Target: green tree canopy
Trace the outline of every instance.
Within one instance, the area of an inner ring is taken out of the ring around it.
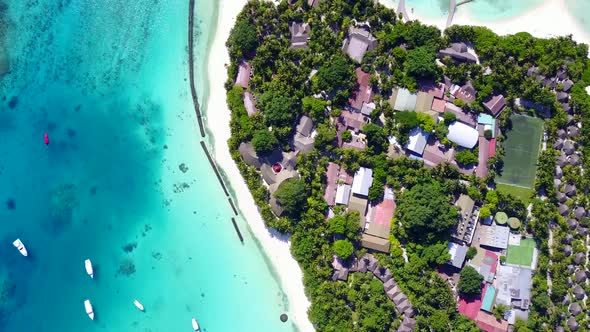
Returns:
[[[456,223],[458,215],[457,209],[450,204],[450,199],[444,191],[438,182],[423,184],[419,184],[404,192],[399,199],[396,214],[397,218],[401,223],[408,237],[418,243],[431,243],[448,233],[450,227]]]
[[[278,143],[277,139],[272,132],[266,129],[262,129],[255,132],[255,133],[252,139],[252,144],[257,154],[265,154],[271,152],[275,147]]]
[[[226,45],[227,45],[233,58],[247,57],[255,51],[258,45],[258,41],[255,26],[250,23],[248,18],[244,17],[238,20],[232,29]]]
[[[334,56],[319,67],[317,74],[313,78],[313,84],[316,89],[326,91],[329,95],[340,91],[347,91],[354,86],[356,81],[355,77],[354,67],[347,58],[346,59],[342,53]]]
[[[469,296],[473,295],[477,295],[481,294],[481,285],[483,281],[483,276],[480,275],[473,267],[469,266],[465,266],[460,274],[460,279],[458,285],[459,291],[464,294]]]
[[[298,216],[306,207],[308,193],[304,181],[301,179],[292,178],[281,183],[275,194],[277,200],[288,215],[293,216]]]
[[[296,107],[297,105],[294,97],[288,94],[288,92],[278,88],[274,88],[268,90],[261,95],[259,100],[258,107],[262,110],[266,120],[269,125],[282,127],[291,126],[297,113],[298,113]]]
[[[469,150],[465,149],[455,153],[455,160],[456,160],[458,164],[466,166],[472,165],[477,163],[478,161],[478,157],[472,152]]]
[[[351,242],[347,240],[338,240],[334,242],[333,248],[335,253],[339,258],[343,259],[347,259],[353,254],[354,248]]]
[[[365,133],[367,137],[367,141],[369,146],[374,153],[378,154],[382,152],[387,146],[388,141],[387,140],[387,136],[385,132],[384,128],[372,123],[367,123],[369,124],[364,125],[362,129],[363,133]]]
[[[437,71],[437,66],[435,61],[436,57],[435,53],[432,49],[424,47],[420,47],[413,50],[409,51],[406,63],[407,74],[417,79],[428,78],[432,78],[436,77]]]
[[[331,233],[343,236],[352,241],[358,240],[358,236],[360,232],[359,221],[359,214],[356,210],[351,212],[348,212],[341,215],[337,215],[332,218],[328,220],[328,228]]]
[[[321,149],[325,149],[334,143],[336,136],[336,129],[332,126],[321,123],[316,127],[317,134],[315,138],[315,147]]]
[[[326,111],[327,101],[313,97],[307,97],[302,98],[302,105],[303,111],[311,117],[315,123],[319,123],[323,122],[326,117],[327,109]]]

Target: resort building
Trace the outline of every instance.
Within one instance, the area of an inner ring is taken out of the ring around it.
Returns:
[[[235,82],[236,85],[240,85],[242,88],[247,89],[249,86],[249,84],[251,76],[252,69],[249,63],[243,61],[239,64],[238,73]]]
[[[475,203],[468,195],[461,194],[455,203],[455,206],[459,208],[460,214],[459,219],[457,225],[453,228],[452,232],[451,237],[461,242],[469,244],[471,243],[475,229],[477,225],[477,215],[474,211]]]
[[[406,145],[406,149],[413,155],[416,157],[420,157],[422,156],[428,140],[429,134],[424,132],[421,128],[418,127],[413,129],[410,133],[408,144]]]
[[[458,269],[461,269],[465,260],[468,249],[468,246],[449,241],[447,248],[451,257],[451,258],[448,264]]]
[[[309,24],[305,23],[299,23],[293,22],[289,28],[291,35],[291,44],[290,49],[308,49],[307,42],[309,39],[309,35],[311,31]]]
[[[307,2],[308,6],[313,7],[318,7],[320,2],[322,1],[320,0],[307,0]]]
[[[358,196],[363,197],[367,197],[368,193],[373,181],[372,173],[372,169],[364,168],[366,167],[361,167],[355,174],[352,186],[352,194]]]
[[[500,94],[501,95],[497,95],[493,96],[485,102],[483,104],[484,108],[488,111],[495,117],[497,117],[504,109],[506,105],[504,96]]]
[[[247,165],[250,166],[254,167],[259,170],[261,168],[262,164],[262,163],[259,159],[255,150],[251,143],[242,142],[239,146],[238,150],[242,158]]]
[[[476,93],[477,93],[475,89],[472,85],[471,82],[467,82],[466,84],[460,87],[454,86],[452,87],[450,91],[453,96],[465,102],[466,103],[470,103],[474,101],[476,97]]]
[[[324,199],[329,206],[334,206],[338,182],[338,174],[340,170],[340,165],[329,161],[327,168],[326,175],[327,182],[326,180],[326,187],[324,195]]]
[[[254,97],[251,92],[247,91],[245,93],[244,91],[243,99],[244,105],[248,115],[251,116],[258,112],[257,107],[256,109]]]
[[[488,247],[495,249],[507,249],[508,245],[508,241],[510,230],[507,226],[501,226],[494,223],[490,226],[482,225],[480,227],[480,245]]]
[[[479,134],[477,130],[461,122],[455,121],[449,125],[448,130],[447,138],[451,141],[457,144],[462,147],[466,148],[471,149],[477,144],[479,138]]]
[[[504,265],[500,265],[497,270],[496,277],[497,290],[496,303],[524,310],[528,310],[530,304],[532,281],[532,270],[527,268]]]
[[[351,186],[348,184],[339,184],[336,191],[335,202],[335,204],[340,205],[348,205],[349,203],[350,198],[351,194]]]
[[[312,136],[313,125],[313,121],[308,117],[304,115],[300,119],[299,123],[296,128],[296,133],[293,140],[293,144],[296,151],[300,151],[304,153],[312,151],[314,147],[314,139]]]
[[[415,111],[416,109],[417,98],[417,94],[411,92],[407,89],[403,88],[393,89],[392,94],[388,101],[394,110],[399,111]]]
[[[359,67],[355,70],[357,81],[357,90],[353,91],[352,96],[348,99],[349,110],[356,112],[361,112],[363,109],[363,105],[371,103],[373,96],[373,92],[369,80],[371,75],[362,71],[361,67]],[[364,115],[370,115],[370,111],[369,114]],[[372,107],[374,108],[374,104]]]
[[[390,188],[386,187],[384,191],[384,196],[382,201],[371,209],[367,218],[368,223],[368,227],[362,236],[362,246],[368,249],[389,253],[390,244],[389,239],[391,224],[392,219],[394,215],[395,207],[394,193]]]
[[[478,327],[485,332],[507,332],[509,327],[507,321],[503,320],[497,320],[493,314],[487,313],[483,311],[479,311],[475,319],[475,322]]]
[[[453,103],[447,102],[444,111],[453,113],[456,117],[458,121],[462,122],[472,127],[475,127],[477,123],[477,119],[474,113],[467,111],[466,111],[455,105]]]
[[[438,52],[438,57],[440,58],[449,57],[454,60],[458,62],[475,63],[477,62],[477,57],[473,54],[469,52],[466,43],[452,43],[450,47],[443,49]]]
[[[376,48],[378,42],[376,38],[372,36],[370,32],[362,28],[350,27],[348,33],[348,37],[344,41],[342,49],[346,53],[354,60],[359,63],[362,63],[362,60],[366,52],[372,50]]]

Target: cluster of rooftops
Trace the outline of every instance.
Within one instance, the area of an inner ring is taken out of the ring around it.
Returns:
[[[404,88],[395,88],[387,101],[395,111],[412,111],[427,114],[436,122],[442,121],[442,115],[446,112],[454,113],[456,120],[448,126],[448,139],[459,148],[444,146],[433,134],[416,127],[410,133],[408,143],[402,148],[394,137],[390,137],[390,158],[402,153],[411,158],[423,160],[426,166],[432,167],[444,162],[454,165],[464,174],[474,174],[482,179],[488,172],[488,159],[494,155],[499,130],[496,119],[507,106],[504,96],[500,94],[490,95],[482,105],[487,112],[477,115],[458,106],[457,99],[466,104],[476,101],[477,92],[470,81],[458,86],[447,77],[441,83],[419,82],[417,93]],[[498,254],[504,254],[511,242],[518,242],[519,235],[510,232],[518,230],[520,222],[497,216],[479,220],[479,209],[470,197],[462,194],[455,202],[461,213],[448,246],[451,257],[448,265],[460,270],[463,266],[469,246],[478,246],[484,250],[481,259],[468,262],[485,278],[481,297],[472,302],[460,300],[459,311],[473,320],[485,331],[508,331],[508,322],[496,320],[491,313],[494,303],[508,305],[511,309],[508,321],[514,324],[515,317],[526,318],[530,302],[533,266],[521,266],[498,263]],[[361,245],[372,251],[389,253],[389,233],[396,206],[394,192],[386,186],[383,198],[376,205],[369,202],[368,193],[373,181],[372,169],[361,167],[352,175],[336,163],[330,162],[327,167],[324,199],[330,207],[344,206],[350,211],[358,211],[360,216],[359,226],[363,231]],[[581,158],[574,142],[580,131],[579,124],[574,123],[568,95],[573,83],[562,69],[555,77],[548,78],[538,74],[538,68],[532,67],[526,73],[550,88],[560,87],[556,94],[568,116],[568,130],[559,130],[555,148],[561,151],[555,173],[555,184],[558,189],[559,213],[568,219],[569,229],[583,235],[589,232],[578,224],[589,215],[580,205],[572,209],[576,188],[574,183],[562,183],[563,169],[566,165],[578,166]],[[291,143],[292,152],[277,151],[267,156],[258,156],[250,143],[240,143],[239,151],[244,161],[259,170],[271,193],[270,206],[278,217],[284,213],[272,194],[284,180],[299,176],[296,169],[297,155],[314,150],[314,121],[304,115],[299,118]],[[357,84],[345,108],[335,120],[338,147],[363,150],[367,147],[361,128],[371,121],[369,117],[375,108],[369,74],[358,67],[355,71]],[[398,287],[389,270],[379,266],[377,259],[369,253],[362,257],[346,263],[335,257],[332,264],[334,269],[333,280],[347,280],[349,272],[371,272],[383,282],[385,291],[404,318],[398,331],[411,331],[416,323],[412,318],[415,312],[408,299]],[[377,46],[377,40],[370,32],[367,26],[354,26],[350,27],[341,49],[359,64],[366,53]],[[449,58],[457,62],[478,63],[477,54],[464,43],[454,43],[438,52],[438,58]],[[289,28],[291,35],[291,49],[306,49],[311,31],[309,24],[293,22]],[[572,293],[576,299],[584,299],[586,295],[579,283],[586,282],[586,274],[583,265],[587,257],[579,252],[574,259],[578,267],[571,266],[576,285]],[[478,165],[474,167],[459,165],[454,159],[454,154],[461,149],[472,149],[479,145]],[[247,62],[241,62],[235,83],[247,90],[253,69]],[[548,107],[518,97],[514,102],[515,106],[531,108],[546,116],[550,116]],[[255,97],[248,91],[244,91],[244,104],[249,115],[257,113]],[[568,325],[573,331],[578,328],[573,317],[583,310],[577,302],[570,306],[571,316]],[[571,234],[566,240],[566,255],[572,255]],[[342,135],[346,130],[352,134],[352,140],[343,140]],[[317,6],[320,0],[308,0],[308,6]]]

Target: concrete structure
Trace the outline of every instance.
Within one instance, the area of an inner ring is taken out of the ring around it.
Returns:
[[[532,270],[527,268],[503,265],[500,265],[497,270],[496,277],[497,290],[496,303],[519,308],[525,310],[529,308],[531,296],[532,278]]]
[[[461,194],[457,201],[455,202],[455,206],[459,209],[460,213],[459,219],[457,224],[453,227],[451,237],[459,241],[467,243],[471,243],[474,231],[477,225],[477,216],[474,216],[473,213],[475,202],[467,195]]]
[[[509,228],[506,226],[500,226],[494,223],[490,226],[482,225],[480,227],[480,246],[486,246],[491,248],[500,249],[507,249],[508,245],[508,240],[510,232]]]
[[[345,40],[342,47],[343,51],[349,55],[352,59],[359,63],[361,63],[364,56],[366,52],[374,49],[377,45],[377,39],[368,31],[364,29],[355,27],[350,27],[348,32],[348,36]]]
[[[465,124],[461,122],[455,121],[448,126],[449,132],[447,136],[448,139],[453,142],[464,148],[472,149],[477,143],[479,138],[479,134],[476,129]]]

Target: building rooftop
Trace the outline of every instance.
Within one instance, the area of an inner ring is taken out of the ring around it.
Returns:
[[[466,43],[452,43],[449,48],[441,49],[438,53],[439,58],[443,58],[447,56],[454,60],[458,62],[462,62],[477,63],[477,57],[469,52]]]
[[[300,120],[296,128],[296,131],[302,135],[307,137],[310,136],[313,128],[313,121],[308,116],[302,115],[304,116],[301,116]]]
[[[472,127],[475,127],[477,123],[475,114],[469,111],[466,111],[455,105],[453,103],[447,102],[445,108],[445,112],[450,112],[456,115],[457,120],[462,122]]]
[[[403,88],[395,89],[394,90],[389,100],[389,101],[394,110],[401,111],[412,111],[416,110],[417,94],[411,92],[407,89]]]
[[[449,132],[447,138],[451,141],[461,146],[466,148],[471,149],[477,144],[479,138],[479,134],[476,129],[456,120],[455,122],[451,123],[448,128]]]
[[[467,246],[462,244],[458,244],[454,242],[449,242],[447,246],[447,248],[451,257],[449,264],[459,269],[461,269],[465,260],[467,251],[468,251],[468,247]]]
[[[326,175],[326,187],[324,195],[325,200],[329,206],[333,206],[335,203],[336,190],[337,190],[338,175],[341,167],[337,164],[329,161],[327,168]]]
[[[342,49],[346,53],[354,60],[359,63],[361,63],[364,56],[367,51],[372,50],[377,46],[377,39],[369,33],[371,32],[364,29],[355,27],[350,27],[348,33],[348,38],[345,39]]]
[[[355,71],[356,76],[357,80],[357,88],[352,94],[348,101],[351,108],[357,111],[361,111],[364,104],[366,103],[370,103],[373,97],[373,92],[370,83],[370,74],[362,71],[361,67],[357,67]]]
[[[485,332],[504,332],[508,331],[509,325],[507,321],[503,320],[497,320],[494,315],[487,313],[483,311],[479,311],[475,319],[477,326]]]
[[[505,99],[503,95],[500,94],[498,95],[493,96],[485,102],[483,104],[484,108],[489,111],[492,115],[496,117],[505,107],[506,105]]]
[[[527,310],[529,306],[531,296],[532,278],[532,270],[527,268],[504,265],[499,265],[496,275],[496,280],[497,290],[496,303],[503,304],[509,306],[513,300],[521,300],[521,309]]]
[[[239,65],[238,72],[236,79],[235,84],[242,86],[245,89],[249,87],[249,85],[251,74],[251,67],[249,63],[245,62],[241,62]]]
[[[415,109],[417,112],[426,113],[430,111],[431,111],[432,105],[434,98],[433,96],[427,93],[423,92],[418,92],[416,99]]]
[[[368,196],[369,188],[371,187],[373,180],[372,173],[373,175],[372,169],[361,167],[355,174],[352,186],[352,193],[356,195],[364,196]]]
[[[365,217],[368,201],[366,198],[362,198],[352,195],[351,195],[349,200],[348,209],[350,211],[358,211],[360,214],[359,226],[364,230],[365,226]]]
[[[348,205],[351,194],[351,186],[347,184],[339,184],[336,191],[335,202],[337,204],[344,205]]]
[[[258,112],[258,111],[255,105],[255,100],[252,94],[248,91],[247,90],[244,94],[243,99],[244,105],[246,109],[248,115],[250,116]]]
[[[408,143],[406,149],[420,156],[422,155],[426,146],[429,134],[424,132],[421,128],[417,127],[410,131],[410,135]]]
[[[309,35],[311,31],[309,24],[305,23],[300,23],[294,22],[290,25],[289,29],[291,33],[291,49],[307,49],[307,42],[309,38]]]
[[[467,195],[462,194],[454,204],[459,208],[459,219],[457,225],[453,228],[452,237],[460,241],[464,241],[471,244],[472,239],[472,235],[477,227],[477,223],[475,217],[473,213],[475,202]]]
[[[507,226],[500,226],[494,223],[490,226],[484,225],[480,226],[480,245],[489,247],[494,248],[503,249],[507,249],[508,245],[508,240],[510,231]]]
[[[447,102],[445,100],[434,98],[431,107],[431,109],[439,113],[444,113],[445,111]]]

